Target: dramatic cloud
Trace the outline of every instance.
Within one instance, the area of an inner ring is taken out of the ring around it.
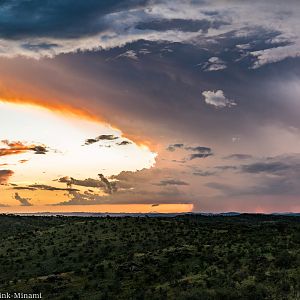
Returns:
[[[22,197],[16,192],[14,196],[14,199],[18,201],[19,201],[21,206],[32,206],[32,204],[30,202],[31,198],[24,198]]]
[[[14,173],[12,170],[0,170],[0,184],[5,184],[7,183],[9,179]]]
[[[23,190],[35,204],[40,194],[52,194],[43,190],[67,191],[56,202],[65,201],[64,205],[114,203],[179,203],[186,200],[201,210],[235,209],[237,203],[253,209],[260,206],[262,197],[270,196],[268,206],[277,205],[274,196],[280,195],[282,205],[288,210],[299,210],[299,206],[291,206],[300,194],[299,184],[300,122],[299,116],[300,68],[299,2],[292,0],[287,5],[278,0],[268,1],[205,0],[197,1],[161,0],[141,1],[72,1],[68,0],[52,1],[21,0],[0,2],[0,105],[5,102],[38,104],[68,114],[74,111],[90,120],[112,125],[106,132],[100,128],[81,135],[79,139],[70,132],[70,143],[58,129],[52,141],[67,145],[56,155],[46,155],[57,170],[51,170],[36,157],[25,164],[21,164],[19,154],[44,154],[51,149],[47,139],[43,140],[43,134],[28,139],[18,134],[22,121],[2,112],[0,124],[4,130],[3,137],[11,140],[0,144],[1,168],[14,170],[15,192],[12,185],[4,187],[0,196]],[[145,147],[139,145],[147,145],[153,154],[157,153],[156,163],[141,163],[133,150],[136,146],[142,153]],[[19,142],[25,140],[45,142],[48,146]],[[0,182],[7,183],[8,174],[0,174]],[[80,159],[71,156],[77,144]],[[74,176],[61,178],[55,184],[50,180],[64,176],[59,174]],[[152,169],[135,171],[154,164]],[[34,178],[40,171],[41,178]],[[45,138],[50,133],[45,129]]]
[[[214,91],[206,91],[202,92],[202,96],[203,95],[205,99],[204,100],[206,104],[214,106],[217,108],[221,108],[234,106],[237,104],[232,100],[228,99],[224,96],[224,92],[221,90],[217,90],[216,92]]]
[[[120,174],[112,176],[108,179],[100,175],[107,186],[105,194],[99,194],[93,191],[77,192],[70,192],[69,194],[70,200],[59,203],[55,205],[86,205],[110,203],[111,204],[132,204],[141,203],[145,204],[186,203],[191,203],[191,197],[188,193],[188,189],[189,183],[183,180],[174,179],[173,175],[183,175],[176,173],[176,170],[172,169],[167,169],[151,168],[134,172],[128,171],[121,172]]]
[[[97,195],[93,193],[87,192],[81,193],[75,192],[71,192],[70,200],[62,202],[56,203],[55,205],[84,205],[107,204],[141,204],[139,203],[148,204],[152,204],[158,202],[161,204],[168,204],[173,203],[186,204],[191,203],[191,199],[174,187],[173,189],[159,190],[155,192],[147,190],[147,191],[136,190],[126,191],[120,191],[112,195],[102,196]],[[170,198],[172,200],[170,203]]]
[[[253,62],[254,68],[283,60],[289,57],[299,57],[300,36],[297,30],[299,26],[299,4],[295,1],[291,0],[288,7],[277,0],[270,2],[231,1],[227,3],[221,0],[213,1],[177,1],[117,0],[102,2],[94,0],[86,2],[63,0],[57,4],[52,1],[48,2],[19,0],[21,1],[5,1],[0,3],[0,36],[1,40],[0,55],[10,57],[21,55],[38,58],[42,56],[54,57],[55,55],[81,51],[105,49],[122,46],[139,40],[156,41],[180,42],[189,45],[197,45],[200,49],[209,46],[218,54],[218,37],[222,38],[228,48],[234,47],[241,51],[239,59],[247,58]],[[210,71],[224,69],[225,64],[212,61],[206,70]],[[259,46],[254,36],[258,37],[263,33],[273,33],[272,38],[265,37],[263,46]],[[241,39],[232,44],[228,37],[231,33]],[[127,57],[136,60],[136,52],[129,50]]]
[[[148,1],[132,0],[127,1],[121,0],[115,0],[107,2],[101,2],[94,0],[88,1],[88,3],[84,3],[80,1],[63,0],[58,4],[51,1],[42,3],[35,0],[28,1],[22,0],[15,2],[11,2],[5,1],[0,3],[0,13],[1,17],[0,26],[0,37],[13,40],[22,38],[27,39],[38,37],[46,36],[59,39],[66,38],[73,39],[82,36],[93,35],[107,29],[108,25],[102,17],[109,13],[112,13],[140,6]],[[58,46],[54,44],[46,44],[42,42],[34,46],[37,48],[54,48]],[[29,47],[30,45],[25,44],[25,47]]]

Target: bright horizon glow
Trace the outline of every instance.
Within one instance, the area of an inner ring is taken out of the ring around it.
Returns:
[[[0,114],[1,132],[0,141],[7,140],[11,142],[19,141],[27,145],[35,144],[47,146],[48,152],[44,154],[35,154],[31,151],[19,154],[0,156],[0,164],[7,164],[1,169],[11,169],[14,173],[9,182],[22,186],[32,184],[43,184],[63,188],[67,186],[63,183],[58,183],[55,179],[66,176],[73,177],[79,179],[93,178],[97,179],[97,174],[101,173],[107,176],[115,175],[123,171],[134,171],[153,166],[155,162],[156,153],[150,151],[147,147],[138,145],[122,136],[122,132],[101,123],[79,118],[74,116],[59,114],[37,106],[4,102],[0,102]],[[85,139],[94,138],[102,134],[118,136],[118,140],[110,141],[103,141],[89,145],[84,145]],[[7,204],[11,203],[14,192],[6,188],[0,192],[1,203]],[[25,191],[26,195],[30,194],[33,204],[37,204],[39,193]],[[116,144],[126,139],[130,144],[121,146]],[[51,196],[45,198],[54,198],[55,193],[51,192]],[[20,163],[21,159],[27,162]],[[5,146],[2,142],[1,149]],[[80,190],[85,191],[80,186]]]
[[[37,213],[48,212],[57,213],[72,212],[76,213],[80,212],[103,213],[187,213],[193,211],[193,204],[171,204],[163,204],[152,206],[152,204],[110,204],[88,205],[49,206],[38,206],[26,207],[22,206],[0,207],[0,213]]]

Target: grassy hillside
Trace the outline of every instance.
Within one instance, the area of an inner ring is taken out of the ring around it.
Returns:
[[[0,220],[0,292],[42,292],[44,299],[191,299],[300,299],[300,217],[265,216],[261,215],[244,215],[228,217],[180,216],[172,218],[140,218],[128,217],[118,218],[48,217],[25,217],[1,215]]]

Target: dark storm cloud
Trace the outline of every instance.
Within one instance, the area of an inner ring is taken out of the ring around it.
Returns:
[[[134,190],[126,191],[122,190],[110,195],[101,196],[93,193],[87,192],[82,193],[76,192],[70,192],[70,200],[58,203],[53,205],[82,205],[107,204],[107,203],[114,204],[131,204],[135,203],[140,204],[153,204],[154,201],[160,204],[169,204],[171,198],[173,203],[191,203],[190,197],[186,194],[179,192],[175,185],[174,187],[170,187],[166,190],[150,191],[152,190]]]
[[[107,108],[110,121],[126,131],[127,127],[133,128],[128,120],[134,119],[138,124],[137,128],[146,136],[155,137],[160,133],[166,136],[178,137],[187,136],[189,143],[193,143],[195,138],[200,142],[209,143],[213,140],[223,142],[230,139],[236,133],[242,136],[256,131],[257,127],[269,123],[282,122],[299,128],[300,123],[295,110],[290,110],[286,101],[277,101],[273,94],[277,92],[265,86],[270,82],[282,81],[282,77],[275,74],[295,74],[300,73],[296,63],[289,65],[282,64],[276,68],[261,69],[255,72],[249,70],[253,58],[247,56],[244,60],[236,61],[240,56],[237,44],[246,44],[255,39],[266,40],[271,38],[269,34],[236,36],[235,32],[216,38],[216,43],[196,45],[190,45],[182,43],[152,42],[139,41],[122,47],[93,53],[71,55],[52,60],[51,64],[63,65],[65,70],[69,68],[72,73],[77,73],[79,78],[87,78],[89,82],[84,90],[75,84],[71,91],[64,91],[67,87],[62,87],[61,82],[50,87],[52,89],[73,94],[67,97],[84,97],[92,100],[81,104],[90,108],[93,112],[101,114]],[[238,99],[239,104],[235,109],[224,112],[215,111],[207,108],[201,99],[202,91],[223,90],[230,99]],[[213,74],[208,74],[195,66],[200,63],[204,63],[210,58],[215,56],[215,52],[221,52],[222,60],[226,61],[228,67],[221,75],[216,72],[208,72]],[[131,49],[137,52],[145,47],[152,52],[139,62],[139,68],[130,61],[105,61],[109,57],[114,57]],[[266,46],[259,41],[252,49],[259,50]],[[169,47],[173,52],[160,53],[164,47]],[[111,101],[104,101],[96,95],[101,94],[108,95],[103,98]],[[103,77],[103,73],[108,77],[107,82]],[[103,81],[107,83],[100,86],[98,83]],[[121,113],[125,117],[120,118],[116,117]],[[115,109],[120,113],[112,114]],[[43,82],[50,82],[45,77]]]
[[[295,167],[282,162],[279,161],[275,162],[259,162],[251,164],[241,166],[241,171],[247,173],[254,173],[252,174],[265,173],[276,174],[287,171],[292,168]]]
[[[45,53],[55,58],[49,60],[44,58],[38,63],[17,58],[9,64],[7,60],[1,59],[1,71],[3,79],[8,75],[16,82],[28,82],[31,91],[37,89],[36,95],[46,95],[51,90],[51,97],[102,116],[125,133],[151,140],[153,144],[166,145],[175,141],[184,141],[189,149],[184,149],[184,145],[177,148],[186,151],[186,165],[195,164],[216,152],[218,156],[207,159],[205,164],[209,171],[194,172],[196,176],[217,176],[210,181],[220,181],[210,186],[227,195],[268,194],[298,193],[297,180],[299,176],[296,159],[276,158],[264,161],[255,158],[291,151],[299,152],[299,97],[300,59],[295,57],[299,54],[298,14],[293,8],[274,0],[276,5],[261,1],[262,10],[258,1],[191,1],[160,1],[170,6],[157,7],[153,10],[129,11],[106,18],[93,7],[93,2],[80,2],[81,6],[95,11],[95,15],[91,15],[83,9],[83,13],[74,13],[73,23],[68,20],[72,11],[72,4],[66,10],[64,1],[47,3],[39,2],[39,6],[62,6],[67,18],[61,22],[61,14],[51,9],[47,21],[62,23],[49,26],[41,8],[40,23],[33,18],[15,18],[8,35],[9,43],[18,38],[23,39],[18,43],[26,50]],[[157,202],[155,196],[161,199],[179,199],[177,191],[163,195],[148,192],[149,184],[168,178],[180,178],[190,183],[191,190],[201,196],[201,186],[175,174],[145,175],[146,171],[116,176],[117,184],[127,187],[126,193],[122,191],[108,195],[114,201],[145,201]],[[224,25],[206,34],[205,24],[200,25],[203,18],[199,6],[209,3],[213,7],[206,7],[207,17],[230,21],[230,26]],[[209,103],[213,103],[211,96],[219,91],[224,92],[224,97],[219,96],[219,100],[234,99],[238,104],[233,109],[215,110],[200,96],[205,92]],[[229,153],[238,153],[249,152],[252,158],[234,154],[227,159],[237,160],[241,166],[216,166],[215,160]],[[105,181],[93,179],[82,180],[70,179],[64,183],[87,186],[94,184],[103,190],[111,190]],[[65,39],[76,36],[87,36],[108,29],[108,33],[94,38],[93,42],[73,39],[71,47]],[[23,51],[11,54],[18,45],[14,43],[6,47],[5,40],[2,55],[19,55]],[[27,37],[50,37],[60,38],[60,40],[32,40],[26,41]],[[135,28],[140,22],[154,27],[149,30]],[[227,182],[218,174],[230,168],[239,172],[226,172]],[[0,18],[0,38],[7,26],[1,26],[6,18]],[[290,10],[290,16],[282,18],[278,11]],[[93,195],[84,194],[82,198],[93,203]],[[35,29],[29,29],[27,22],[35,23]],[[31,1],[14,2],[16,7]],[[88,139],[87,145],[95,143],[98,139]],[[208,179],[192,177],[194,181],[200,182]],[[77,193],[73,200],[78,203],[81,196]],[[210,147],[192,147],[188,145],[209,145]],[[78,1],[74,1],[74,11],[78,10]],[[176,187],[180,186],[167,185],[165,189]],[[37,14],[25,10],[29,16]],[[256,160],[251,165],[246,159]],[[115,143],[106,142],[105,147]],[[187,20],[177,22],[181,17]],[[153,185],[153,189],[163,189]],[[199,35],[194,31],[200,29]],[[240,138],[233,142],[235,136]],[[156,21],[152,22],[153,14]]]
[[[238,166],[241,173],[235,173],[240,178],[242,173],[247,174],[247,181],[236,186],[235,187],[233,179],[231,184],[220,182],[211,182],[206,184],[206,186],[219,191],[223,196],[230,197],[238,196],[239,197],[251,195],[258,196],[269,195],[298,196],[300,192],[299,180],[300,174],[300,154],[296,154],[292,155],[285,155],[266,158],[265,161],[252,163],[252,164]]]
[[[0,170],[0,184],[5,184],[7,183],[9,179],[14,173],[12,170]]]
[[[142,22],[136,25],[136,29],[147,30],[163,31],[172,30],[177,30],[189,32],[199,32],[197,31],[207,32],[209,28],[218,29],[220,26],[228,24],[228,23],[221,21],[210,21],[205,19],[201,20],[176,19],[165,19],[161,20],[154,20],[147,22]]]
[[[154,185],[161,186],[174,185],[185,186],[189,185],[188,183],[181,180],[173,179],[164,179],[166,180],[162,180],[158,183],[154,183]]]
[[[260,180],[254,183],[252,183],[246,186],[236,186],[233,184],[225,184],[217,182],[211,182],[206,184],[207,187],[217,190],[225,197],[234,197],[255,196],[276,196],[281,195],[283,198],[289,196],[298,196],[300,192],[298,181],[288,176],[282,178],[276,177],[270,178],[260,178]]]
[[[21,48],[27,49],[32,51],[47,50],[55,48],[60,46],[58,44],[50,43],[27,43],[20,45],[23,47]]]
[[[22,0],[18,1],[0,1],[0,37],[8,39],[16,39],[34,37],[39,37],[74,38],[86,35],[93,35],[104,30],[109,27],[102,18],[106,14],[143,5],[148,1],[138,0],[114,0],[106,1],[88,0],[84,1],[76,0],[50,1],[29,0]],[[55,44],[42,44],[36,45],[25,45],[25,47],[55,47]]]
[[[141,0],[81,1],[64,0],[60,1],[19,0],[21,1],[0,1],[0,35],[5,43],[2,55],[7,56],[24,55],[37,58],[44,56],[52,57],[61,53],[68,53],[87,50],[106,49],[113,47],[119,47],[131,42],[142,40],[153,41],[167,41],[171,43],[182,43],[186,45],[196,45],[198,50],[211,51],[217,54],[223,51],[224,58],[228,58],[227,54],[235,49],[235,53],[240,55],[234,59],[242,59],[246,58],[251,61],[252,68],[258,68],[266,64],[277,62],[289,57],[299,57],[299,35],[296,29],[298,25],[297,3],[289,0],[290,8],[288,14],[285,5],[276,1],[277,5],[268,2],[264,3],[245,1],[235,2],[229,11],[223,0],[213,1],[187,1],[153,0],[145,1]],[[228,64],[214,65],[206,70],[217,71],[223,69]],[[241,42],[232,43],[230,35]],[[261,38],[262,32],[273,36]],[[287,15],[283,23],[277,20]],[[257,46],[261,41],[265,42],[263,47]],[[81,39],[90,39],[87,41],[78,41]],[[132,48],[129,53],[136,53]]]
[[[16,192],[14,195],[14,199],[18,201],[19,201],[21,206],[33,206],[30,202],[31,198],[26,198],[22,197]]]
[[[137,171],[124,171],[117,175],[112,176],[107,179],[107,181],[102,178],[103,182],[106,181],[107,189],[112,189],[111,193],[107,192],[103,195],[98,195],[97,193],[89,191],[83,192],[73,192],[69,193],[70,200],[56,204],[59,205],[86,205],[106,203],[116,204],[127,203],[125,204],[134,203],[152,204],[155,203],[159,204],[168,203],[191,203],[191,198],[186,189],[188,183],[182,180],[177,180],[170,176],[174,175],[173,169],[167,169],[151,168]],[[117,189],[113,188],[114,183],[119,188]],[[168,179],[166,179],[166,174],[169,174]]]

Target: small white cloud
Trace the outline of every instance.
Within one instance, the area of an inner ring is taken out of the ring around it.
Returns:
[[[211,63],[222,63],[223,62],[220,58],[216,57],[211,57],[211,59],[210,57],[208,61]]]
[[[214,91],[206,91],[202,92],[202,94],[205,98],[204,100],[206,104],[214,106],[218,108],[230,107],[233,106],[238,105],[233,101],[234,100],[228,99],[224,96],[224,92],[221,90],[217,90],[216,92]]]
[[[129,50],[117,56],[116,58],[120,58],[123,57],[135,60],[138,60],[138,57],[136,52],[132,50]]]
[[[232,137],[231,141],[232,139],[232,143],[236,143],[240,141],[241,139],[241,138],[237,136],[233,136],[235,137]]]
[[[208,71],[216,71],[226,69],[226,65],[225,64],[221,65],[223,64],[212,64],[205,70]]]
[[[262,66],[267,64],[279,62],[285,59],[299,57],[300,55],[300,39],[298,39],[298,41],[293,44],[286,46],[282,46],[268,49],[255,51],[251,52],[252,56],[256,57],[256,61],[252,67],[254,69],[260,68]]]
[[[247,50],[251,48],[251,46],[248,42],[247,44],[240,44],[236,45],[236,48],[243,50]]]
[[[217,57],[210,57],[207,62],[202,65],[202,69],[205,71],[216,71],[226,69],[226,63],[224,61]],[[200,63],[199,65],[201,65]]]

